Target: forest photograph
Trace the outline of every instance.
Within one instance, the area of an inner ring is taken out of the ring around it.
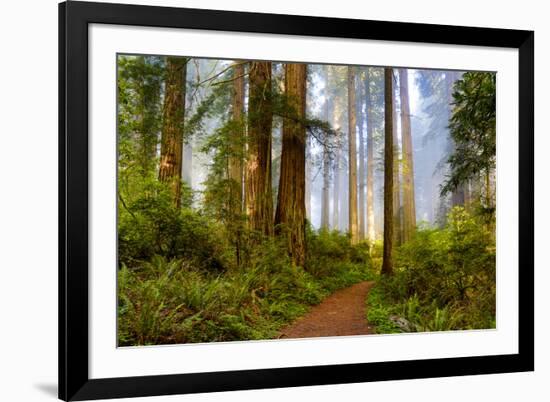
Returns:
[[[118,347],[155,345],[305,338],[463,330],[488,330],[496,327],[496,73],[385,66],[318,64],[256,60],[236,60],[174,56],[117,54],[117,343]]]

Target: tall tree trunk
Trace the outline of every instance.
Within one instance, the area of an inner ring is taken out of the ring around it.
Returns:
[[[235,125],[235,129],[231,137],[232,148],[230,153],[229,164],[229,179],[232,181],[230,198],[234,213],[239,214],[242,212],[243,190],[243,174],[244,132],[244,107],[245,97],[244,64],[241,62],[237,62],[234,68],[233,88],[232,111],[232,117]]]
[[[330,196],[329,192],[330,188],[330,164],[329,143],[328,145],[329,138],[325,135],[323,147],[323,183],[321,205],[321,230],[329,230],[329,225]],[[330,123],[330,113],[332,106],[332,101],[328,91],[329,87],[329,76],[328,72],[329,66],[324,66],[325,90],[324,120]]]
[[[286,117],[283,121],[283,131],[280,178],[275,223],[279,235],[286,236],[289,255],[293,263],[297,266],[304,266],[306,255],[305,230],[306,215],[305,204],[305,174],[306,128],[301,122]],[[285,64],[285,89],[289,102],[293,109],[292,113],[298,119],[305,118],[306,96],[306,84],[307,64]]]
[[[398,130],[396,98],[394,89],[392,100],[392,117],[393,131],[392,129],[393,136],[394,152],[393,156],[394,160],[393,181],[393,187],[394,191],[393,198],[394,229],[394,245],[400,245],[403,241],[403,233],[401,225],[403,211],[401,210],[400,195],[400,171],[399,148],[399,144],[397,132]]]
[[[486,171],[485,169],[485,207],[487,208],[491,208],[492,206],[491,185],[491,171],[487,169]]]
[[[392,274],[393,270],[392,248],[393,236],[393,174],[394,160],[393,155],[394,151],[393,138],[393,109],[392,105],[393,91],[393,73],[391,68],[385,68],[384,104],[385,112],[385,126],[384,171],[384,228],[383,259],[381,273],[387,275]]]
[[[309,141],[306,141],[306,154],[307,156],[305,164],[305,203],[306,217],[309,222],[311,222],[311,181],[312,167],[311,156],[312,158],[311,151],[311,147]]]
[[[179,208],[181,204],[181,186],[182,164],[183,140],[186,82],[186,71],[188,59],[177,57],[167,57],[166,64],[166,73],[164,105],[161,139],[161,149],[159,173],[159,180],[169,185],[171,189],[175,205]]]
[[[349,230],[352,244],[356,244],[358,241],[357,196],[357,161],[356,138],[356,114],[355,71],[355,67],[350,66],[348,69],[348,111],[349,155],[348,161],[349,165],[349,185],[348,189],[349,193]]]
[[[408,73],[407,69],[399,69],[400,96],[401,114],[402,155],[403,163],[403,241],[406,242],[412,238],[416,229],[416,215],[415,204],[413,155],[410,114],[408,84]]]
[[[230,181],[229,208],[231,212],[230,231],[234,237],[235,250],[237,266],[241,266],[242,232],[241,216],[243,211],[243,170],[244,140],[245,136],[244,123],[245,83],[244,78],[245,70],[243,62],[237,62],[234,67],[233,72],[233,83],[232,116],[235,129],[231,134],[231,144],[230,155],[228,163],[228,177]]]
[[[376,234],[375,230],[374,207],[374,160],[373,117],[370,90],[370,67],[366,69],[365,87],[366,110],[367,118],[367,197],[367,223],[368,239],[371,243],[375,240]]]
[[[342,141],[341,134],[339,131],[341,128],[340,124],[341,106],[337,101],[334,103],[333,124],[338,133],[335,137],[334,145],[335,147],[334,174],[333,193],[333,221],[332,226],[334,230],[340,230],[340,225],[339,217],[340,215],[340,195],[341,191],[340,187],[341,163],[341,149]]]
[[[340,226],[340,231],[349,233],[350,228],[349,227],[349,172],[348,153],[343,151],[341,155],[340,184],[340,198],[339,202],[340,208],[340,214],[339,218]],[[348,136],[346,131],[346,135],[342,137],[343,142],[342,146],[347,150],[348,142]],[[348,119],[347,112],[344,117],[346,121],[346,127]],[[347,106],[347,99],[346,104]]]
[[[186,186],[192,187],[192,171],[193,149],[192,144],[189,139],[187,143],[186,141],[183,146],[183,150],[182,173],[182,180],[188,185]]]
[[[463,186],[464,192],[464,205],[465,207],[469,206],[469,205],[471,201],[470,181],[471,180],[468,180],[468,181],[464,183],[464,188]]]
[[[272,66],[270,62],[251,62],[249,76],[248,137],[248,159],[246,169],[246,189],[245,193],[246,203],[246,209],[251,229],[265,235],[273,235],[273,205],[271,179],[271,135],[273,114],[272,107]]]
[[[366,171],[365,160],[365,145],[363,127],[364,129],[364,114],[362,108],[364,97],[360,86],[358,86],[358,91],[359,95],[356,99],[356,108],[358,115],[359,152],[359,175],[358,179],[359,183],[358,185],[359,195],[358,205],[359,223],[359,239],[364,241],[366,233],[366,205],[365,192],[366,188],[365,175]]]

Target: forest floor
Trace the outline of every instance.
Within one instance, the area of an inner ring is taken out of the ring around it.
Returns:
[[[368,293],[374,284],[374,281],[364,281],[338,291],[328,297],[318,305],[314,307],[305,315],[282,329],[278,338],[301,338],[335,336],[358,335],[369,334],[373,333],[373,330],[366,320],[365,301]]]

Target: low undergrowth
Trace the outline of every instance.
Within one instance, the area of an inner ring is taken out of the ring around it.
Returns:
[[[396,249],[395,263],[393,276],[381,276],[367,298],[367,318],[379,333],[414,332],[496,328],[495,279],[496,271],[495,240],[491,222],[486,216],[473,214],[457,206],[449,213],[447,225],[442,229],[430,229],[418,230],[413,240]]]
[[[281,244],[274,240],[267,240],[255,247],[247,262],[239,266],[223,265],[229,258],[223,254],[228,251],[221,248],[218,255],[208,255],[208,262],[216,261],[216,269],[209,269],[196,254],[190,250],[191,244],[187,243],[186,253],[170,259],[155,254],[147,260],[135,261],[131,264],[123,263],[119,270],[118,293],[119,297],[118,314],[118,337],[120,346],[224,341],[266,339],[275,337],[282,326],[303,314],[313,305],[317,304],[335,290],[372,278],[367,243],[351,247],[347,237],[338,233],[318,233],[308,231],[308,263],[306,268],[292,266]]]

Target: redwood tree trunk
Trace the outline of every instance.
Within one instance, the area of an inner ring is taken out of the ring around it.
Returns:
[[[321,230],[329,230],[329,223],[330,197],[329,193],[330,187],[330,166],[329,143],[328,145],[329,138],[325,136],[323,147],[323,183],[321,205]],[[330,122],[330,114],[332,106],[332,101],[330,97],[328,89],[329,87],[329,81],[328,66],[324,66],[325,76],[325,93],[324,118],[326,122]]]
[[[369,68],[366,72],[365,87],[366,108],[367,120],[367,200],[367,223],[368,239],[371,243],[375,240],[376,234],[375,230],[374,207],[374,161],[373,124],[373,116],[371,103],[370,86],[370,79]]]
[[[281,165],[277,207],[275,217],[275,223],[278,234],[286,237],[289,256],[296,266],[304,266],[306,257],[305,225],[306,221],[305,194],[305,171],[306,129],[303,123],[290,118],[284,118],[283,123]],[[298,119],[305,118],[306,96],[306,84],[307,64],[285,64],[285,89],[289,102],[293,109],[292,114]]]
[[[234,126],[234,130],[231,134],[231,143],[230,154],[228,162],[228,176],[230,184],[229,201],[228,207],[231,212],[231,219],[229,223],[230,231],[234,236],[235,252],[237,265],[241,266],[242,234],[242,223],[241,218],[243,210],[243,170],[244,140],[245,136],[243,119],[244,115],[245,89],[244,75],[245,71],[243,62],[237,62],[234,67],[232,109],[232,115]]]
[[[265,235],[273,235],[273,205],[271,181],[271,135],[273,114],[272,109],[272,67],[270,62],[250,62],[249,85],[248,141],[248,159],[246,169],[246,209],[251,229]]]
[[[401,112],[401,128],[402,142],[403,164],[403,242],[409,241],[414,235],[416,228],[415,196],[414,191],[414,175],[413,158],[412,141],[410,117],[409,97],[408,88],[408,74],[407,69],[399,69],[400,96]]]
[[[393,138],[393,112],[392,108],[393,88],[393,73],[391,68],[385,68],[384,106],[385,110],[385,132],[384,136],[385,140],[384,157],[384,230],[383,253],[383,258],[381,274],[391,274],[393,270],[392,250],[393,236],[393,174],[394,160],[393,155],[394,151]]]
[[[356,114],[355,71],[355,67],[348,67],[348,116],[349,122],[348,126],[349,140],[349,156],[348,160],[349,166],[349,211],[349,230],[352,244],[356,244],[358,240],[357,197],[357,163],[356,140]]]
[[[359,153],[359,173],[358,182],[359,198],[358,203],[359,225],[359,239],[364,241],[366,232],[366,210],[365,189],[366,191],[365,174],[366,167],[365,164],[365,145],[363,129],[364,123],[364,115],[362,110],[363,98],[359,85],[358,88],[359,95],[356,100],[356,108],[358,116]]]
[[[309,222],[311,222],[311,188],[312,164],[312,160],[311,147],[307,140],[306,142],[306,155],[305,178],[305,201],[306,217]]]
[[[159,180],[169,185],[172,192],[174,203],[179,208],[181,204],[181,183],[184,121],[187,59],[178,57],[167,57],[166,64],[166,74],[161,143],[161,149],[159,173]]]
[[[244,70],[244,63],[237,63],[234,68],[232,109],[232,115],[235,125],[235,129],[231,137],[232,148],[230,153],[228,175],[230,180],[232,181],[231,186],[230,202],[234,213],[238,214],[242,213],[243,182],[243,167],[244,137],[244,124],[243,120],[244,112],[245,93]]]
[[[341,105],[335,101],[333,117],[333,125],[337,131],[334,142],[335,150],[335,156],[333,173],[334,177],[333,190],[333,221],[332,226],[334,230],[340,230],[340,222],[339,218],[340,214],[340,195],[341,191],[340,186],[340,177],[341,173],[340,169],[341,161],[341,148],[342,142],[340,130]]]
[[[400,199],[400,171],[399,150],[397,130],[397,112],[395,92],[394,90],[392,98],[392,118],[393,128],[394,160],[393,183],[393,187],[394,191],[393,200],[394,228],[394,243],[397,245],[401,244],[403,240],[403,232],[401,228],[402,214]]]

